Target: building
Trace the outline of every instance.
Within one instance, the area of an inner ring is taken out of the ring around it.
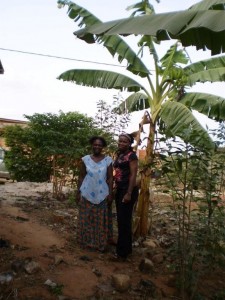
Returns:
[[[10,119],[0,118],[0,147],[5,148],[6,148],[6,147],[3,135],[4,129],[6,126],[13,125],[18,125],[22,127],[26,127],[28,122],[26,121],[16,120]]]
[[[137,155],[140,161],[144,161],[144,160],[146,156],[146,150],[144,149],[137,149]]]

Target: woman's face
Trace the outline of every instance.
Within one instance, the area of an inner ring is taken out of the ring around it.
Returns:
[[[103,144],[101,140],[97,139],[93,142],[92,146],[92,150],[94,154],[99,154],[101,153],[103,148]]]
[[[125,136],[120,136],[118,142],[118,149],[123,152],[128,150],[130,147],[130,140]]]

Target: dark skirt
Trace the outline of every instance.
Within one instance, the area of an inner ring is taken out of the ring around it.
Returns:
[[[82,197],[80,201],[79,211],[78,224],[77,238],[78,242],[82,248],[90,249],[94,250],[105,251],[107,247],[109,241],[112,240],[113,236],[112,213],[111,208],[108,208],[107,201],[106,199],[99,204],[93,204],[84,198]]]

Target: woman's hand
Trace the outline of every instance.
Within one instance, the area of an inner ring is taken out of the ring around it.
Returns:
[[[113,201],[113,197],[112,194],[109,194],[107,197],[107,203],[108,207],[111,207]]]
[[[131,193],[127,192],[124,196],[122,202],[124,203],[128,203],[131,199]]]
[[[76,203],[79,204],[81,199],[81,192],[79,191],[77,191],[76,196]]]

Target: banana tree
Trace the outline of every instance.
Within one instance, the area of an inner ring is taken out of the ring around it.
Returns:
[[[65,81],[70,81],[80,85],[110,89],[128,90],[131,94],[117,110],[123,111],[125,107],[130,112],[141,110],[148,110],[149,132],[148,142],[146,152],[145,166],[142,171],[141,184],[141,188],[138,205],[137,218],[139,220],[136,235],[146,236],[148,229],[149,189],[151,170],[154,154],[155,135],[157,130],[157,124],[162,121],[166,133],[172,136],[178,136],[184,140],[200,147],[204,146],[210,149],[214,149],[214,144],[206,131],[194,116],[191,109],[199,110],[204,114],[217,120],[223,119],[224,113],[223,105],[224,99],[211,95],[201,93],[186,93],[185,86],[193,86],[196,82],[217,81],[223,81],[225,72],[224,63],[224,57],[209,59],[198,64],[188,65],[188,59],[184,50],[180,47],[179,43],[174,43],[161,59],[158,58],[156,47],[157,40],[148,35],[144,35],[139,42],[140,51],[136,54],[124,40],[118,35],[107,35],[101,34],[95,36],[94,41],[103,44],[106,48],[114,57],[116,54],[119,62],[126,60],[128,64],[126,70],[137,76],[137,80],[123,74],[105,70],[79,69],[69,70],[61,74],[58,78]],[[69,1],[68,15],[76,21],[79,21],[79,27],[84,25],[88,28],[92,25],[101,26],[102,22],[87,10]],[[135,19],[134,14],[139,13],[147,15],[154,15],[154,9],[147,0],[130,7],[136,10],[131,19]],[[138,54],[143,53],[144,49],[148,49],[154,65],[154,75],[150,74],[149,68],[144,63]],[[144,84],[140,84],[140,77],[147,82]],[[93,41],[93,36],[90,34],[90,40]],[[187,67],[180,67],[185,64]]]
[[[159,14],[143,15],[140,16],[101,23],[86,24],[86,27],[76,32],[77,36],[89,43],[94,43],[98,39],[100,35],[130,35],[128,34],[155,36],[160,41],[173,39],[180,40],[183,46],[196,46],[196,50],[203,49],[210,49],[212,54],[213,55],[223,53],[225,52],[225,25],[224,21],[225,15],[225,0],[203,0],[184,11],[171,12]],[[142,3],[148,2],[148,0],[143,0]]]

